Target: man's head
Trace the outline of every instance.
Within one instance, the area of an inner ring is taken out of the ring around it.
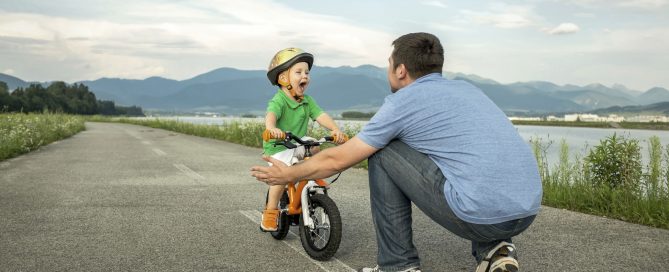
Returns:
[[[403,87],[414,80],[431,73],[442,73],[444,58],[444,50],[438,38],[432,34],[426,33],[410,33],[397,38],[392,44],[394,48],[389,60],[388,76],[391,87],[391,91],[394,92]]]

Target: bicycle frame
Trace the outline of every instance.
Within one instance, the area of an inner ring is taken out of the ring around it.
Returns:
[[[308,198],[308,194],[313,193],[326,193],[328,183],[322,179],[315,180],[303,180],[286,185],[289,202],[286,209],[281,211],[289,215],[295,215],[302,214],[304,225],[313,228],[314,226],[313,220],[309,217],[307,212],[302,212],[309,207]],[[288,141],[294,140],[299,144],[305,147],[305,160],[309,159],[311,152],[310,148],[313,146],[318,146],[323,142],[328,141],[332,141],[333,137],[327,137],[320,141],[312,141],[306,142],[286,131],[282,137],[283,141],[274,144],[281,144],[289,148],[295,148],[298,146]],[[266,130],[263,134],[263,140],[269,140],[271,137]]]
[[[335,254],[341,241],[342,230],[341,217],[337,206],[327,193],[329,186],[339,178],[339,174],[334,179],[327,181],[320,179],[307,179],[290,182],[284,186],[284,191],[279,202],[280,214],[277,230],[270,233],[274,239],[281,240],[285,238],[289,231],[291,225],[299,225],[299,234],[302,245],[308,255],[315,260],[327,261]],[[282,145],[289,149],[293,149],[301,146],[305,147],[304,160],[308,159],[312,156],[311,148],[326,142],[338,142],[336,137],[325,137],[318,140],[313,139],[303,140],[287,131],[272,135],[269,130],[265,130],[262,135],[264,140],[277,139],[274,145]],[[348,136],[344,135],[342,140],[348,140]],[[269,190],[268,192],[266,203],[269,199]]]

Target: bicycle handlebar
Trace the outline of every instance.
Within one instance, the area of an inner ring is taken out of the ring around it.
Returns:
[[[301,138],[294,135],[290,131],[284,132],[282,131],[279,137],[273,137],[269,130],[265,130],[262,134],[263,141],[268,141],[272,139],[282,140],[284,143],[281,144],[286,145],[285,143],[289,143],[292,139],[299,144],[305,146],[315,146],[320,145],[324,141],[333,142],[337,142],[336,136],[327,136],[323,137],[322,141],[303,141]],[[349,140],[349,137],[346,135],[344,135],[344,142]],[[293,148],[295,147],[285,146],[289,148]]]

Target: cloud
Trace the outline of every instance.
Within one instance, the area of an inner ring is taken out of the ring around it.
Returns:
[[[33,13],[6,12],[0,9],[0,58],[5,62],[7,56],[45,66],[63,67],[50,72],[46,77],[67,80],[91,79],[97,76],[139,78],[159,75],[174,78],[185,78],[223,66],[245,69],[265,69],[270,57],[279,49],[292,46],[302,47],[316,55],[316,65],[323,66],[358,65],[365,64],[385,65],[394,36],[380,31],[371,30],[339,17],[316,14],[293,9],[290,5],[277,1],[256,0],[238,1],[232,4],[224,0],[204,0],[189,4],[177,2],[149,2],[139,0],[116,5],[115,17],[98,16],[72,17]],[[19,74],[34,73],[25,67],[14,67]]]
[[[11,69],[6,69],[2,72],[5,74],[11,75],[15,73],[15,72],[14,70],[10,68]]]
[[[619,7],[628,8],[626,7],[645,9],[655,9],[663,7],[669,5],[669,0],[571,0],[566,2],[583,7],[599,8],[611,6],[611,5]],[[564,0],[553,0],[556,2],[565,2]]]
[[[550,28],[543,29],[543,33],[544,32],[551,35],[560,35],[576,33],[576,32],[580,31],[580,27],[577,25],[573,23],[562,23],[556,27],[549,29]]]
[[[628,0],[626,1],[621,1],[616,5],[623,7],[631,7],[647,9],[653,9],[662,7],[668,4],[669,4],[669,0]]]
[[[432,6],[442,8],[447,8],[447,5],[442,1],[434,0],[432,1],[426,1],[422,2],[423,5]]]
[[[532,25],[534,20],[537,16],[533,14],[532,9],[533,8],[521,6],[493,5],[490,11],[483,11],[485,12],[466,10],[461,11],[462,14],[471,21],[478,24],[491,25],[497,28],[509,29],[526,27]]]

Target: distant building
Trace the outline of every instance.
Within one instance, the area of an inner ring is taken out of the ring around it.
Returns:
[[[560,117],[552,116],[554,115],[550,115],[546,117],[546,121],[565,121],[565,119]]]
[[[634,122],[669,122],[669,117],[665,116],[657,115],[653,115],[655,116],[639,116],[629,117],[628,116],[627,121]]]
[[[564,121],[569,121],[598,122],[621,122],[625,120],[625,118],[624,117],[613,114],[610,115],[606,117],[601,117],[596,114],[566,114],[564,118]]]
[[[508,117],[509,120],[514,121],[542,121],[542,118],[540,117]]]

